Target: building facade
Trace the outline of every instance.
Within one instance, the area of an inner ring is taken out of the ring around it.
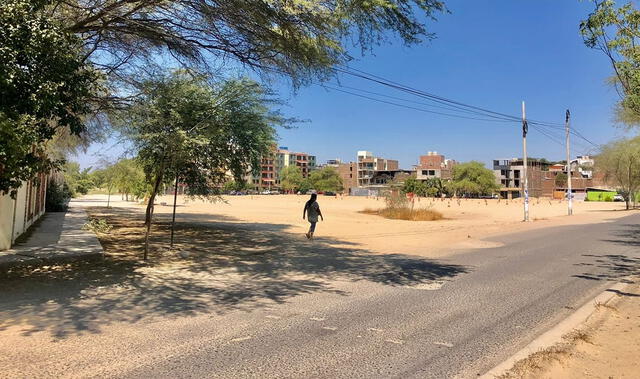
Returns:
[[[416,179],[420,181],[425,181],[429,179],[438,178],[444,180],[452,180],[453,168],[457,162],[454,160],[446,159],[444,155],[441,155],[436,152],[429,151],[427,155],[420,156],[418,165],[414,167]]]
[[[562,163],[554,164],[530,158],[527,163],[528,168],[527,172],[529,193],[530,197],[546,197],[563,199],[568,191],[568,185],[566,180],[558,180],[558,174],[568,174],[567,165]],[[524,167],[523,160],[518,158],[506,160],[494,160],[493,168],[497,183],[500,185],[500,196],[504,198],[514,198],[523,196],[524,186]],[[571,172],[572,192],[577,200],[585,199],[587,188],[605,186],[602,176],[593,172],[594,160],[587,156],[580,156],[570,162]]]
[[[357,187],[357,168],[358,166],[356,162],[343,163],[340,159],[335,159],[331,160],[328,160],[324,166],[327,167],[332,167],[336,169],[342,180],[343,186],[343,194],[351,194],[353,188]]]
[[[307,153],[290,151],[287,147],[279,147],[267,156],[261,159],[261,165],[259,174],[252,177],[252,182],[255,189],[279,189],[281,184],[279,175],[282,169],[286,167],[293,166],[299,167],[304,178],[308,177],[311,171],[316,170],[316,157]]]
[[[357,151],[357,171],[356,182],[358,187],[365,187],[373,184],[373,179],[376,171],[391,171],[399,169],[399,164],[397,160],[392,160],[373,156],[373,153],[368,151]]]
[[[493,169],[496,180],[500,187],[500,196],[504,198],[514,198],[524,196],[524,161],[520,158],[513,158],[511,159],[501,159],[493,161]],[[527,173],[529,196],[534,197],[538,197],[543,196],[543,187],[542,183],[544,176],[544,172],[548,171],[550,164],[536,159],[528,159],[527,164]]]

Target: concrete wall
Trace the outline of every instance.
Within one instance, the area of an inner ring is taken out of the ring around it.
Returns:
[[[25,181],[19,189],[15,200],[8,195],[0,195],[0,250],[5,250],[10,248],[18,237],[28,230],[28,228],[42,216],[45,212],[45,202],[47,177],[43,174],[39,176],[39,180]]]

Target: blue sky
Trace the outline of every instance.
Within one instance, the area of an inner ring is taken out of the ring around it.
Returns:
[[[579,22],[593,9],[590,2],[575,0],[447,0],[451,14],[440,15],[437,21],[428,23],[429,29],[437,34],[436,40],[407,47],[394,40],[364,56],[354,52],[355,59],[349,66],[425,91],[462,102],[509,114],[520,115],[521,101],[526,101],[528,118],[563,123],[566,108],[572,111],[572,125],[594,143],[604,143],[624,133],[613,125],[611,112],[618,95],[605,83],[612,69],[603,54],[584,46],[578,30]],[[275,87],[288,104],[283,110],[286,114],[310,121],[293,130],[279,130],[280,145],[317,155],[319,162],[334,158],[354,161],[357,150],[368,150],[379,156],[399,160],[402,168],[410,168],[426,151],[437,151],[459,161],[479,160],[488,164],[494,159],[522,156],[521,130],[519,125],[452,118],[388,105],[330,90],[314,85],[300,89],[295,95],[285,83],[276,83]],[[528,141],[529,156],[564,159],[564,147],[545,137],[534,129],[530,129]],[[420,99],[358,79],[340,76],[341,84],[416,101]],[[119,147],[108,141],[105,145],[92,146],[87,153],[76,157],[84,168],[98,160],[96,153],[115,156],[121,153]],[[587,153],[589,145],[583,142],[572,146],[572,155]]]

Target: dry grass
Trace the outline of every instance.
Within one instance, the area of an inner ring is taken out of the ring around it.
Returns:
[[[433,221],[440,220],[444,218],[440,212],[428,209],[422,209],[400,208],[393,208],[372,209],[368,208],[360,212],[362,213],[381,216],[388,219],[415,221]]]
[[[575,353],[577,344],[581,342],[592,344],[591,334],[586,330],[577,329],[561,337],[564,340],[548,348],[541,350],[530,355],[526,358],[516,362],[512,368],[507,372],[497,377],[497,379],[526,379],[539,377],[541,372],[553,362],[556,361],[561,363],[570,357]]]

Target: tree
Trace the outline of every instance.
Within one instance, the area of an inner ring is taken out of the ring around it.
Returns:
[[[122,159],[112,166],[114,178],[113,177],[115,188],[125,197],[125,201],[129,201],[129,194],[133,195],[136,197],[140,197],[145,195],[146,184],[144,173],[138,162],[133,159]]]
[[[279,176],[282,189],[286,191],[296,191],[300,190],[301,186],[303,185],[304,179],[302,171],[300,168],[294,165],[290,165],[285,167],[280,171]]]
[[[83,115],[89,112],[89,100],[97,90],[99,76],[90,66],[84,63],[81,42],[76,36],[64,30],[63,25],[51,17],[46,0],[3,0],[0,5],[0,112],[0,193],[10,193],[14,197],[23,181],[31,179],[39,172],[43,172],[59,166],[61,162],[51,159],[45,154],[47,141],[53,137],[57,131],[66,128],[71,134],[80,135],[85,129]]]
[[[636,137],[632,139],[620,139],[609,143],[601,148],[601,151],[596,160],[596,169],[604,173],[606,182],[619,187],[621,193],[625,200],[627,209],[630,209],[630,202],[633,198],[634,194],[640,189],[640,137]]]
[[[424,19],[434,19],[437,14],[446,11],[443,2],[436,0],[380,0],[369,2],[348,0],[306,1],[299,0],[285,1],[241,0],[214,1],[196,0],[107,0],[86,2],[77,0],[53,0],[53,7],[57,16],[65,22],[68,31],[81,36],[88,51],[88,58],[117,80],[129,76],[138,69],[151,63],[158,57],[173,57],[178,63],[205,69],[228,65],[230,60],[267,74],[285,74],[299,84],[315,77],[324,78],[335,75],[334,67],[350,61],[347,44],[359,46],[363,52],[387,39],[387,32],[396,33],[405,44],[419,43],[421,38],[432,38],[424,23]]]
[[[499,188],[496,181],[493,171],[485,168],[483,163],[475,161],[471,161],[471,162],[459,164],[453,167],[453,172],[452,187],[458,194],[481,195],[488,195],[495,191]]]
[[[155,198],[165,179],[172,180],[177,176],[181,182],[187,184],[188,195],[212,198],[219,194],[219,188],[228,179],[226,172],[230,171],[239,182],[250,167],[260,167],[260,157],[268,154],[275,140],[275,126],[289,126],[294,120],[285,118],[269,107],[277,103],[264,87],[248,79],[229,80],[211,85],[203,77],[187,75],[183,72],[177,72],[169,76],[151,79],[144,83],[142,95],[118,120],[118,125],[132,142],[151,188],[145,215],[146,225],[144,259],[148,257],[148,244]]]
[[[343,190],[343,184],[342,179],[336,169],[332,167],[324,167],[324,168],[317,170],[312,171],[309,176],[309,181],[312,187],[318,191],[328,192],[326,191],[335,192],[339,192]]]
[[[78,193],[85,196],[94,186],[94,184],[89,173],[91,168],[87,168],[83,170],[80,170],[80,165],[76,162],[66,162],[62,168],[63,178],[69,189],[71,196],[75,197]]]
[[[568,178],[567,174],[561,172],[557,174],[554,181],[556,188],[564,188],[567,184]]]
[[[616,2],[612,0],[594,0],[595,10],[580,25],[580,31],[587,47],[599,50],[605,54],[611,63],[614,71],[614,75],[611,81],[615,87],[621,99],[616,108],[616,114],[619,121],[629,126],[640,126],[640,55],[638,51],[640,44],[640,13],[631,2],[616,8]]]

